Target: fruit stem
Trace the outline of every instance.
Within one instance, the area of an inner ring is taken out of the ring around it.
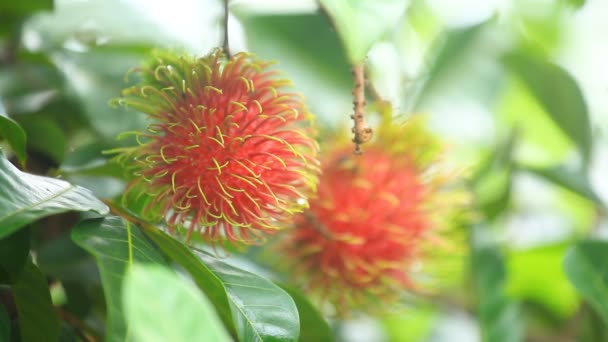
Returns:
[[[354,77],[354,87],[352,92],[353,96],[354,114],[350,116],[354,120],[354,125],[351,132],[355,134],[352,140],[355,144],[355,149],[354,153],[358,155],[362,154],[361,145],[371,139],[373,132],[372,128],[369,125],[366,120],[365,114],[366,114],[365,108],[366,104],[365,95],[365,70],[363,62],[353,66],[352,72]]]

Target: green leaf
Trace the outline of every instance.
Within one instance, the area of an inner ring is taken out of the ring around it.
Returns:
[[[156,265],[144,266],[136,264],[131,267],[124,280],[123,301],[125,315],[137,340],[152,342],[179,341],[232,341],[228,335],[210,302],[206,299],[195,285],[186,282],[173,272],[166,268]]]
[[[577,290],[602,317],[607,325],[608,323],[608,263],[606,263],[608,256],[608,242],[598,241],[582,241],[571,247],[567,252],[564,261],[564,268],[567,277]]]
[[[22,341],[34,342],[39,341],[43,342],[48,341],[54,341],[58,339],[60,330],[59,321],[52,304],[49,289],[47,284],[47,280],[37,267],[30,261],[28,261],[19,276],[13,281],[12,290],[15,300],[19,321],[19,328]]]
[[[510,254],[507,260],[507,266],[510,276],[507,281],[506,289],[507,293],[518,299],[535,301],[549,309],[558,317],[565,319],[569,317],[577,310],[579,299],[574,289],[564,274],[562,265],[566,244],[558,244],[539,247],[522,251],[517,251]]]
[[[580,8],[584,6],[586,2],[586,0],[566,0],[567,3],[575,8]]]
[[[504,62],[508,68],[520,77],[559,128],[578,146],[586,165],[590,158],[592,143],[590,120],[586,104],[581,91],[573,77],[564,69],[552,63],[522,54],[512,53],[504,57]]]
[[[4,157],[0,155],[0,239],[24,226],[46,216],[52,215],[72,210],[77,211],[94,211],[103,215],[109,211],[108,207],[92,195],[90,191],[62,180],[39,176],[21,172],[16,168]]]
[[[229,330],[234,330],[241,341],[296,341],[299,335],[300,327],[297,307],[289,295],[267,279],[237,268],[204,253],[192,251],[182,244],[159,230],[145,229],[147,234],[167,256],[180,265],[189,272],[196,283],[216,307],[220,316]]]
[[[482,162],[473,179],[473,187],[478,205],[488,221],[492,221],[508,207],[511,197],[513,163],[512,158],[513,151],[517,138],[517,132],[512,130],[506,139],[500,141],[496,147],[492,149],[486,159]]]
[[[391,312],[381,317],[381,321],[387,336],[387,341],[428,341],[433,340],[428,338],[432,333],[439,316],[438,310],[429,303],[425,304],[417,303],[416,305],[399,311]]]
[[[124,318],[124,313],[122,309],[122,282],[127,269],[136,262],[143,263],[165,264],[163,258],[138,228],[119,217],[112,216],[107,218],[89,220],[79,223],[72,231],[71,235],[74,242],[89,252],[96,258],[100,273],[107,305],[106,341],[135,341]]]
[[[43,10],[53,10],[53,0],[29,0],[27,1],[3,1],[0,5],[0,14],[9,13],[13,15],[24,15],[32,13]]]
[[[342,115],[337,114],[350,109],[352,82],[351,68],[347,59],[346,52],[343,48],[338,34],[328,25],[328,20],[319,13],[301,15],[284,15],[244,16],[240,18],[245,31],[248,47],[263,59],[280,61],[277,67],[289,77],[306,98],[315,100],[310,102],[311,109],[322,123],[337,125],[342,125]]]
[[[598,204],[603,205],[602,201],[593,189],[587,176],[582,170],[574,170],[561,165],[543,168],[519,166],[520,169],[529,172],[557,185],[561,186],[589,200]]]
[[[71,240],[70,236],[66,234],[44,244],[37,251],[37,263],[39,268],[46,274],[52,276],[61,280],[64,285],[68,282],[74,282],[87,285],[87,286],[96,285],[100,283],[99,273],[96,266],[95,259]]]
[[[0,102],[0,139],[6,139],[11,148],[20,162],[22,166],[26,164],[25,163],[27,158],[26,149],[26,135],[24,130],[18,123],[13,120],[5,113],[4,108]]]
[[[324,341],[329,342],[334,341],[334,336],[327,322],[302,292],[294,288],[283,285],[279,285],[282,289],[288,293],[294,301],[298,310],[300,321],[300,342],[309,342]]]
[[[11,322],[10,317],[9,317],[4,305],[0,304],[0,341],[9,341],[10,337],[11,329]]]
[[[35,151],[42,154],[51,160],[55,162],[55,165],[59,165],[63,162],[66,146],[64,133],[56,122],[46,117],[37,115],[33,117],[19,121],[25,130],[28,136],[33,138],[28,140],[27,146],[30,151]]]
[[[321,7],[325,10],[332,20],[336,29],[341,37],[350,60],[352,64],[357,64],[363,61],[372,45],[381,39],[394,28],[397,23],[405,13],[410,1],[402,0],[386,0],[382,1],[364,0],[353,1],[351,0],[320,0]]]
[[[9,283],[11,279],[19,276],[24,267],[29,256],[30,246],[30,233],[29,229],[23,229],[10,235],[0,240],[0,283]]]
[[[503,342],[522,341],[522,330],[518,305],[509,299],[504,292],[505,283],[507,275],[505,266],[502,255],[493,247],[487,246],[474,250],[473,256],[473,264],[475,287],[479,296],[479,302],[478,313],[481,325],[483,341],[493,341]]]
[[[448,70],[456,65],[455,62],[463,57],[483,31],[489,21],[487,21],[468,27],[454,29],[446,32],[445,36],[437,45],[433,54],[430,67],[423,85],[413,106],[415,109],[426,98],[430,95],[437,83],[444,78]]]
[[[145,115],[137,112],[118,109],[108,105],[109,99],[120,96],[120,89],[128,87],[125,81],[125,74],[132,68],[138,66],[149,53],[150,49],[146,47],[123,45],[108,45],[92,47],[86,54],[77,52],[63,51],[58,57],[63,61],[62,66],[69,65],[69,69],[64,70],[69,88],[77,97],[83,107],[86,118],[93,129],[107,139],[114,139],[119,134],[125,131],[140,129],[146,126]]]

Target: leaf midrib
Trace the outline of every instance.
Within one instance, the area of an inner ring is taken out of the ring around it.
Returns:
[[[2,222],[11,217],[23,212],[28,209],[32,209],[37,207],[54,199],[65,194],[66,193],[76,188],[77,187],[68,183],[68,187],[61,191],[57,193],[56,193],[49,197],[33,204],[33,205],[22,207],[15,211],[11,212],[8,214],[2,217],[0,217],[0,222]]]

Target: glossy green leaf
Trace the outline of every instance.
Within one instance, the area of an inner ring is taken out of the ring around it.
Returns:
[[[26,225],[44,217],[68,211],[94,211],[100,214],[105,214],[109,211],[108,207],[92,195],[90,191],[62,180],[34,175],[22,172],[15,167],[4,157],[0,155],[0,238],[4,237]]]
[[[289,294],[296,304],[298,310],[300,321],[300,342],[309,342],[324,341],[329,342],[334,341],[334,336],[327,322],[320,313],[307,298],[304,293],[294,288],[283,285],[279,286]]]
[[[187,282],[169,269],[156,265],[144,265],[135,264],[129,270],[124,280],[123,301],[125,315],[135,338],[139,341],[155,342],[176,341],[232,341],[208,299],[206,299],[195,285]]]
[[[600,241],[582,241],[573,246],[567,251],[564,263],[565,274],[577,290],[587,301],[602,317],[607,325],[608,323],[608,262],[608,242]]]
[[[363,61],[372,45],[381,39],[394,28],[397,23],[405,13],[409,2],[405,0],[386,0],[382,1],[364,0],[353,1],[351,0],[319,0],[322,7],[332,20],[336,29],[340,35],[350,60],[353,65]]]
[[[24,267],[29,256],[30,248],[30,233],[29,229],[22,229],[0,240],[0,283],[10,283],[11,278],[18,277]]]
[[[29,260],[18,277],[14,279],[11,286],[15,300],[19,321],[20,336],[22,341],[37,342],[54,341],[58,339],[60,328],[59,321],[51,301],[47,280],[37,267]]]
[[[560,165],[552,167],[546,168],[541,168],[520,166],[519,168],[532,173],[546,180],[569,190],[598,204],[602,205],[602,201],[593,189],[587,176],[582,170],[575,170],[563,166]]]
[[[0,304],[0,341],[9,341],[10,337],[11,329],[11,321],[5,308],[4,305]]]
[[[72,238],[74,242],[86,250],[96,258],[105,294],[107,310],[106,333],[105,340],[110,342],[117,341],[135,341],[134,337],[129,331],[129,327],[125,321],[122,306],[122,282],[127,269],[136,262],[142,263],[165,264],[164,259],[138,228],[119,217],[112,216],[107,218],[89,220],[79,223],[72,231]]]
[[[186,246],[158,230],[146,230],[147,235],[154,241],[165,254],[189,272],[196,283],[216,307],[220,316],[228,328],[235,331],[240,341],[296,341],[299,335],[300,327],[297,307],[289,295],[267,279],[237,268],[205,253],[191,251]]]
[[[513,54],[505,56],[504,60],[506,66],[522,79],[532,93],[557,125],[578,147],[583,156],[584,161],[589,162],[592,144],[590,121],[587,107],[582,92],[573,77],[565,70],[559,66],[552,63],[522,54]]]
[[[27,157],[26,152],[26,135],[24,130],[18,123],[13,120],[5,113],[3,105],[0,102],[0,139],[6,139],[6,140],[15,154],[15,155],[22,165],[24,165],[26,161]]]

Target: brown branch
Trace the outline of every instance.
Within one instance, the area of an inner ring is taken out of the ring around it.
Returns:
[[[229,10],[228,6],[229,0],[223,0],[223,8],[224,12],[223,25],[223,50],[227,57],[230,57],[229,44],[228,24],[229,18]]]
[[[351,132],[355,134],[352,140],[355,144],[355,154],[362,154],[361,145],[371,139],[373,131],[367,122],[365,116],[365,107],[366,103],[365,98],[365,77],[364,64],[360,63],[355,65],[352,70],[354,78],[354,86],[352,94],[353,94],[354,114],[350,116],[354,120],[354,125]]]

